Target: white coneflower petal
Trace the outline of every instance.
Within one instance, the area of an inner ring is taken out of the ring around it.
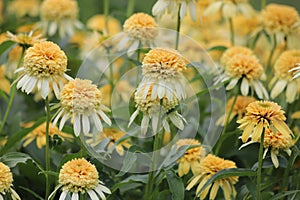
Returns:
[[[63,191],[60,196],[59,199],[60,200],[65,200],[66,197],[68,193],[69,192]]]
[[[273,99],[277,97],[281,92],[282,94],[282,92],[285,88],[288,83],[286,80],[278,80],[274,86],[271,92],[271,98]]]
[[[78,193],[74,192],[72,195],[72,200],[79,200],[79,197]]]
[[[289,103],[295,102],[293,101],[296,99],[298,87],[296,82],[291,82],[287,85],[286,94],[286,101]]]
[[[92,190],[87,190],[87,192],[89,195],[91,199],[92,200],[98,200],[97,194]]]
[[[87,134],[88,133],[89,133],[90,128],[90,124],[88,116],[84,115],[82,115],[82,119],[83,133]]]
[[[249,84],[247,79],[245,78],[242,79],[241,88],[241,93],[243,96],[247,96],[249,92]]]
[[[141,133],[142,135],[146,135],[146,134],[148,127],[148,126],[150,119],[148,115],[147,115],[143,116],[143,118],[141,124]]]

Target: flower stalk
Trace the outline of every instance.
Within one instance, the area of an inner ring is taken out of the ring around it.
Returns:
[[[257,200],[261,200],[261,183],[262,175],[261,177],[262,171],[263,159],[263,155],[264,139],[264,131],[265,133],[264,129],[261,135],[259,151],[258,164],[257,173],[257,177],[256,194]]]
[[[175,49],[178,50],[179,42],[180,33],[181,21],[180,14],[181,4],[179,4],[178,12],[177,17],[177,23],[176,34],[176,38]]]
[[[45,135],[46,139],[45,156],[46,170],[47,172],[50,171],[50,154],[49,137],[49,126],[51,118],[50,117],[50,110],[49,99],[48,96],[45,100],[46,112],[46,137]],[[48,197],[50,193],[50,185],[49,174],[47,173],[45,173],[46,182],[46,186],[45,199],[48,199]]]

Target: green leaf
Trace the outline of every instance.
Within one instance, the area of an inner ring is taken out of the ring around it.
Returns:
[[[26,128],[16,133],[9,137],[9,138],[7,142],[4,147],[0,150],[0,156],[4,155],[7,151],[13,147],[24,137],[41,124],[45,121],[45,117],[44,117],[40,119],[34,124],[34,125],[29,128]]]
[[[209,179],[204,185],[198,193],[197,196],[203,192],[205,188],[211,184],[215,181],[222,179],[224,179],[228,177],[237,176],[241,177],[242,176],[256,176],[256,171],[250,170],[252,169],[236,168],[233,168],[229,169],[225,169],[218,172]]]
[[[43,198],[32,190],[28,188],[22,187],[24,186],[20,186],[18,187],[26,191],[31,194],[36,198],[40,200],[41,200],[45,199]]]
[[[8,49],[13,45],[16,43],[12,41],[7,41],[3,42],[0,46],[0,55],[1,55]]]
[[[148,180],[148,175],[147,174],[143,175],[134,175],[130,176],[119,183],[115,184],[113,188],[111,189],[112,193],[116,191],[118,189],[126,186],[127,185],[132,185],[134,183],[139,183],[139,185],[138,185],[135,184],[136,188],[137,187],[143,184],[147,184]]]
[[[15,167],[18,163],[25,163],[29,160],[32,160],[32,158],[28,155],[24,153],[16,152],[11,152],[9,153],[8,153],[4,155],[0,158],[0,160],[11,168]]]
[[[216,46],[212,47],[206,50],[209,51],[216,51],[214,50],[225,52],[223,51],[227,50],[228,47],[224,46]]]
[[[277,200],[282,199],[282,198],[290,195],[294,195],[300,192],[300,190],[294,190],[290,191],[287,191],[279,193],[272,197],[270,200]]]
[[[171,192],[172,194],[172,200],[180,200],[184,199],[184,189],[185,191],[184,185],[181,179],[182,178],[179,178],[173,170],[170,170],[166,172],[168,184]]]
[[[129,152],[127,152],[123,162],[123,165],[120,171],[116,176],[122,176],[128,172],[132,167],[135,163],[137,159],[137,155],[136,157],[135,153]]]
[[[6,94],[0,89],[0,95],[4,100],[8,105],[9,100]]]

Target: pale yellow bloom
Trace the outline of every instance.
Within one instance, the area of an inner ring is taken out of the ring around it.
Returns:
[[[78,6],[77,1],[71,0],[45,0],[44,2],[43,0],[41,7],[40,14],[42,21],[40,25],[43,28],[44,32],[51,36],[52,36],[58,31],[60,37],[71,36],[75,33],[75,28],[82,28],[82,25],[83,26],[81,22],[77,20],[79,9],[78,11]]]
[[[289,104],[290,103],[294,102],[298,97],[300,90],[299,83],[300,85],[300,80],[296,79],[293,78],[293,72],[290,70],[294,70],[294,69],[300,61],[300,50],[289,50],[282,53],[277,60],[274,66],[275,75],[270,84],[273,88],[271,92],[271,98],[275,98],[280,94],[286,89],[286,100]]]
[[[283,134],[292,135],[292,132],[285,122],[286,118],[283,113],[285,113],[277,103],[269,101],[256,101],[249,104],[246,109],[247,111],[245,116],[241,119],[236,122],[240,124],[239,129],[244,130],[241,138],[244,143],[251,137],[251,141],[258,142],[264,129],[270,129],[275,133],[279,132]]]
[[[234,46],[229,48],[222,54],[222,56],[220,62],[222,66],[226,66],[227,62],[234,56],[240,54],[249,56],[253,56],[254,54],[252,50],[246,47],[240,46]]]
[[[47,97],[51,91],[50,85],[51,85],[57,98],[59,98],[59,93],[63,86],[63,80],[66,79],[70,80],[73,79],[64,73],[67,71],[67,58],[64,52],[60,48],[60,47],[52,42],[46,41],[42,42],[36,43],[34,45],[26,50],[23,62],[23,66],[15,71],[20,73],[20,75],[16,81],[17,83],[17,89],[21,88],[21,90],[26,92],[27,94],[31,93],[37,86],[38,91],[41,91],[41,95],[44,100]]]
[[[107,31],[105,25],[106,17],[103,15],[98,14],[93,16],[87,21],[87,27],[90,29],[102,32],[110,35],[114,35],[119,33],[120,31],[121,33],[121,25],[119,21],[115,18],[111,17],[108,18],[108,29]]]
[[[89,197],[93,200],[101,200],[99,199],[106,200],[104,193],[111,194],[111,191],[106,187],[105,187],[103,182],[99,180],[99,175],[97,170],[95,166],[83,158],[73,159],[73,160],[69,161],[63,165],[59,173],[59,177],[58,182],[59,184],[54,192],[50,195],[49,199],[54,196],[57,189],[62,188],[62,192],[59,199],[63,200],[67,199],[67,195],[70,195],[73,200],[79,199],[79,193],[83,194],[88,192]]]
[[[205,158],[201,160],[199,170],[199,174],[194,175],[189,182],[188,187],[187,185],[186,189],[189,190],[197,184],[198,184],[196,191],[196,195],[202,200],[205,199],[209,192],[210,190],[209,200],[213,200],[216,198],[219,188],[221,187],[224,193],[224,199],[227,200],[231,200],[231,196],[235,197],[236,195],[236,191],[234,186],[238,181],[238,177],[236,176],[229,177],[217,180],[204,189],[202,193],[198,194],[199,192],[207,181],[215,174],[220,171],[226,169],[236,168],[236,164],[232,161],[223,159],[218,157],[211,154],[208,154]]]
[[[85,141],[92,146],[96,146],[97,145],[103,140],[107,138],[111,140],[110,141],[107,147],[109,151],[115,149],[118,154],[122,156],[124,155],[124,148],[130,148],[131,145],[130,140],[127,139],[127,140],[120,142],[119,141],[122,137],[126,136],[126,133],[118,129],[114,128],[104,128],[103,131],[95,135],[94,134],[90,134],[88,135],[92,138]]]
[[[177,161],[178,163],[178,174],[181,178],[184,175],[188,174],[191,168],[192,173],[195,175],[200,173],[200,161],[204,158],[206,153],[205,149],[201,146],[199,146],[200,144],[200,142],[194,139],[181,139],[176,142],[177,148],[177,149],[185,145],[191,146],[194,145],[198,145],[195,147],[191,147],[191,149],[187,150],[181,158]]]
[[[5,71],[5,69],[3,65],[1,65],[0,68],[0,90],[1,90],[7,94],[11,93],[10,92],[10,84],[9,80],[4,76],[6,76]]]
[[[36,144],[39,149],[46,145],[46,122],[42,124],[34,129],[22,139],[24,140],[23,146],[25,147],[29,145],[33,140],[36,140]],[[72,139],[72,136],[66,133],[60,131],[57,127],[52,125],[52,123],[50,123],[49,126],[49,136],[53,138],[54,135],[59,135],[62,140],[67,139]],[[21,125],[25,128],[30,128],[36,122],[28,122]]]
[[[296,9],[293,7],[285,5],[277,4],[269,4],[262,12],[262,22],[264,27],[268,32],[273,33],[282,33],[286,35],[294,31],[295,31],[295,29],[299,27],[300,23],[299,18],[300,20],[299,15]]]
[[[260,24],[260,21],[258,16],[256,15],[254,15],[250,18],[240,14],[241,15],[237,15],[232,18],[233,22],[233,25],[235,33],[239,36],[248,36],[252,33],[257,30]],[[244,40],[246,39],[244,38],[243,38]]]
[[[31,32],[27,34],[28,33],[19,33],[15,35],[8,31],[7,34],[7,39],[13,41],[17,43],[21,46],[25,48],[31,47],[32,46],[37,43],[39,43],[47,40],[43,38],[42,37],[41,39],[42,35],[35,35],[34,37],[32,30]]]
[[[55,115],[53,121],[54,126],[58,121],[61,118],[59,125],[59,128],[61,131],[66,121],[71,118],[74,120],[73,128],[76,136],[78,136],[82,132],[85,134],[89,133],[90,129],[90,125],[93,120],[95,127],[96,125],[97,130],[102,131],[103,127],[101,119],[105,121],[109,125],[111,125],[111,119],[103,112],[106,111],[106,112],[110,111],[107,107],[102,104],[102,94],[96,85],[92,84],[92,81],[88,80],[82,80],[77,78],[72,80],[64,86],[60,94],[60,103],[59,103],[53,107],[59,107],[59,108]]]
[[[8,3],[8,12],[15,15],[17,18],[21,18],[27,15],[31,17],[35,17],[39,15],[40,0],[14,0]]]
[[[21,200],[21,199],[18,194],[14,191],[12,187],[13,177],[9,167],[1,162],[0,163],[0,199],[4,199],[6,194],[9,193],[11,194],[11,198],[14,200]]]

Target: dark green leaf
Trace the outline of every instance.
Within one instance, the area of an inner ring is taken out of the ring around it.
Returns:
[[[113,188],[112,187],[112,192],[113,192],[120,188],[125,186],[126,185],[134,183],[140,183],[140,186],[143,182],[143,184],[147,184],[148,180],[148,175],[134,175],[130,176],[122,181],[122,182],[115,184]]]
[[[15,167],[18,163],[26,163],[27,161],[33,159],[30,156],[24,153],[16,152],[12,152],[8,153],[4,155],[0,158],[0,160],[11,168]]]
[[[31,194],[36,198],[40,200],[41,200],[45,199],[43,198],[32,190],[31,189],[20,186],[18,187],[26,191]]]
[[[270,200],[275,200],[282,199],[282,198],[287,196],[296,194],[300,192],[300,190],[294,190],[290,191],[287,191],[279,193],[272,197]]]
[[[0,55],[1,55],[8,49],[13,45],[16,43],[12,41],[7,41],[3,42],[0,46]]]
[[[224,46],[216,46],[212,47],[206,50],[209,51],[213,51],[217,50],[218,51],[222,51],[222,52],[226,50],[227,50],[228,47]]]
[[[184,199],[184,189],[185,191],[184,185],[181,179],[182,178],[179,178],[173,170],[170,170],[166,172],[168,184],[171,192],[172,194],[172,200],[180,200]]]

